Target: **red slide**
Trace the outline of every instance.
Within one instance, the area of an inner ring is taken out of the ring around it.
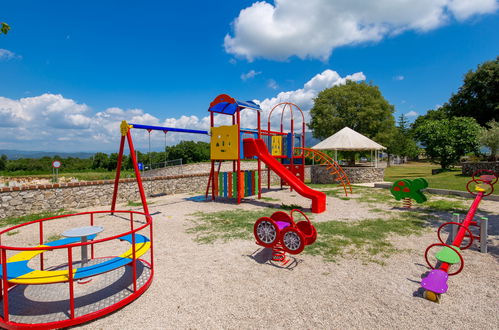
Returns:
[[[256,139],[248,138],[243,140],[244,148],[244,154],[246,158],[256,156],[268,166],[272,170],[283,179],[295,190],[301,195],[312,200],[312,213],[323,213],[326,209],[326,195],[322,192],[311,189],[307,186],[284,166],[270,155],[266,146],[262,139]]]

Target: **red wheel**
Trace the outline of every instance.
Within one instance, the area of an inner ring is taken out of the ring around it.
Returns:
[[[470,237],[470,240],[468,244],[464,247],[458,247],[462,250],[464,250],[468,248],[472,245],[473,241],[473,236],[469,228],[466,227],[460,223],[456,222],[448,222],[443,224],[438,228],[437,235],[439,240],[442,244],[446,244],[442,239],[440,235],[442,228],[450,224],[458,225],[459,226],[465,228],[466,232],[470,235],[464,237]]]
[[[481,180],[485,181],[489,181],[493,186],[498,180],[498,176],[494,171],[485,169],[475,171],[472,176],[472,180],[475,180],[477,176]],[[487,178],[482,178],[484,176]]]
[[[282,231],[281,238],[281,243],[283,248],[285,252],[292,254],[298,254],[302,252],[305,246],[305,237],[300,231],[295,228],[291,227],[287,227]]]
[[[315,227],[313,225],[312,228],[313,230],[312,237],[308,239],[308,245],[309,245],[313,244],[316,240],[317,236],[317,231]]]
[[[448,273],[449,277],[450,276],[456,275],[461,272],[464,267],[464,260],[461,254],[452,246],[442,243],[436,243],[427,247],[427,248],[425,252],[425,259],[428,265],[431,269],[435,269],[430,263],[428,257],[428,253],[430,249],[436,246],[442,246],[451,248],[452,250],[458,254],[460,261],[460,267],[457,271],[452,273]]]
[[[469,181],[466,186],[467,191],[474,196],[476,196],[479,194],[475,191],[471,191],[469,187],[471,183],[480,184],[480,183],[488,185],[490,187],[490,191],[488,193],[484,193],[483,196],[484,197],[489,195],[493,193],[494,191],[494,189],[493,184],[488,182],[481,179],[474,179],[470,181]]]
[[[278,227],[273,220],[267,217],[263,217],[258,219],[254,226],[254,235],[256,240],[258,244],[268,248],[272,248],[276,243],[279,238],[279,231]]]

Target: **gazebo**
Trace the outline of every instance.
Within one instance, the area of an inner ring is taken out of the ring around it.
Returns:
[[[335,150],[335,161],[338,161],[337,156],[337,151],[371,151],[371,160],[373,151],[375,155],[374,167],[378,167],[378,152],[387,148],[348,127],[346,127],[312,147],[312,149],[321,150]]]

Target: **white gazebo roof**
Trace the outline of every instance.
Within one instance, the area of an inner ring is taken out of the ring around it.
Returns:
[[[323,150],[347,150],[351,151],[374,150],[381,150],[387,148],[372,140],[348,127],[345,127],[341,130],[312,147],[312,149]]]

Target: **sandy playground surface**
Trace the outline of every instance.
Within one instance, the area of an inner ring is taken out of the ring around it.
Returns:
[[[332,329],[343,328],[410,329],[414,328],[465,329],[499,329],[499,202],[483,201],[479,209],[489,217],[489,253],[483,254],[474,249],[464,251],[465,267],[462,273],[449,279],[449,288],[440,305],[423,299],[419,283],[423,274],[428,271],[423,255],[426,246],[437,242],[436,227],[431,227],[420,236],[392,237],[392,243],[403,252],[391,255],[382,265],[354,258],[341,258],[336,262],[326,262],[322,257],[305,254],[297,255],[290,268],[277,267],[269,261],[269,251],[255,244],[254,239],[202,244],[195,242],[196,234],[186,233],[187,229],[193,226],[192,213],[198,211],[209,212],[238,209],[243,210],[256,210],[263,207],[278,207],[281,203],[301,205],[310,208],[309,200],[287,190],[274,190],[263,194],[280,202],[251,199],[239,205],[228,202],[199,202],[187,200],[194,194],[183,194],[151,198],[150,212],[154,215],[155,276],[151,287],[135,301],[110,315],[83,325],[83,329],[164,329],[189,328],[202,329],[225,328],[252,329],[311,328]],[[314,222],[333,220],[356,221],[381,216],[371,211],[367,204],[328,196],[327,212],[312,217]],[[24,235],[14,236],[17,244],[27,239]],[[380,208],[397,212],[392,206],[376,205]],[[121,209],[142,209],[121,205]],[[463,203],[472,204],[470,198]]]

